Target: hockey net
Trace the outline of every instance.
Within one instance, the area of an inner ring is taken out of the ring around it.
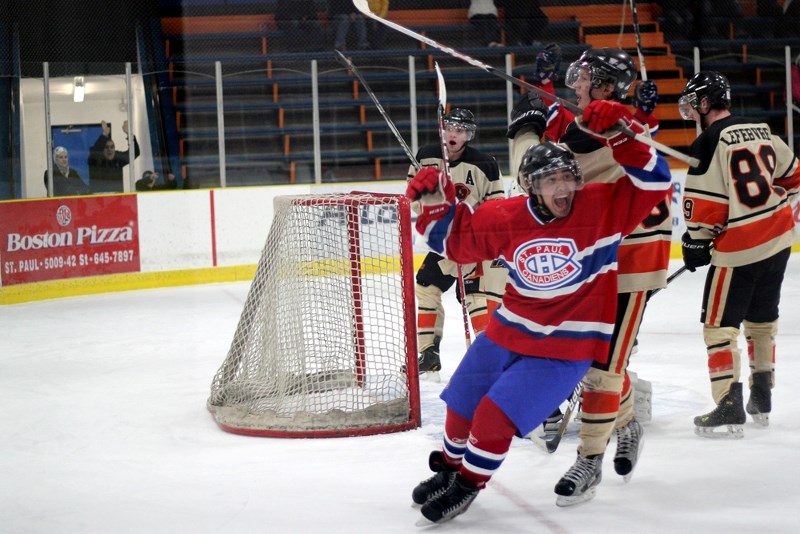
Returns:
[[[420,416],[416,350],[413,262],[410,209],[407,199],[401,195],[353,193],[325,195],[279,196],[274,200],[274,217],[228,355],[214,377],[207,405],[220,427],[233,433],[281,437],[327,437],[374,434],[404,430],[419,426]]]

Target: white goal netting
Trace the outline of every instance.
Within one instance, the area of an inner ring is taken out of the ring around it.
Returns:
[[[275,198],[273,221],[227,357],[213,379],[207,405],[220,427],[231,432],[266,436],[317,437],[369,434],[402,430],[419,426],[419,398],[416,368],[415,315],[409,202],[401,195],[352,193],[329,195],[284,196]]]

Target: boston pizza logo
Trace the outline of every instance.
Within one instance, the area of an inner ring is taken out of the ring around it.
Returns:
[[[581,266],[574,258],[577,248],[573,240],[547,239],[538,239],[526,243],[520,246],[515,253],[514,262],[517,272],[524,283],[533,289],[542,290],[552,290],[569,284],[581,273]]]
[[[70,224],[72,220],[72,214],[70,208],[64,205],[57,207],[56,216],[57,221],[60,226],[64,227]]]

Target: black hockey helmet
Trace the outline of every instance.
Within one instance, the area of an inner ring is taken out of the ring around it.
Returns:
[[[581,171],[573,153],[567,148],[549,141],[529,147],[522,159],[519,170],[519,182],[527,188],[529,195],[536,197],[540,192],[540,180],[545,177],[563,169],[570,171],[575,176],[576,190],[582,186],[583,180]]]
[[[690,78],[683,90],[678,102],[679,109],[682,117],[686,120],[693,120],[691,109],[698,110],[703,97],[708,99],[709,109],[729,109],[731,105],[730,83],[724,75],[715,71],[700,71]]]
[[[454,108],[442,118],[446,127],[449,124],[461,127],[469,132],[468,141],[473,139],[477,130],[477,124],[473,113],[469,110],[465,108]]]
[[[565,86],[573,87],[578,78],[580,70],[587,70],[591,77],[592,87],[598,88],[607,83],[612,83],[614,87],[613,96],[615,100],[624,100],[632,84],[636,79],[636,67],[630,56],[624,50],[613,48],[591,48],[583,52],[579,59],[572,63],[567,70],[565,78]]]

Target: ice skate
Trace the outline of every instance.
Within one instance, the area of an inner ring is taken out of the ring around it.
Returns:
[[[769,425],[769,415],[771,411],[771,372],[759,372],[752,375],[752,385],[750,388],[750,396],[746,408],[746,412],[751,415],[754,422],[759,425],[765,427]]]
[[[460,475],[455,475],[453,483],[439,496],[431,499],[422,506],[421,511],[423,517],[417,523],[418,526],[425,526],[434,523],[441,523],[449,520],[465,512],[477,496],[479,488],[461,477]]]
[[[712,438],[743,438],[743,432],[742,426],[746,421],[746,415],[743,407],[742,388],[742,383],[733,383],[730,387],[728,394],[723,398],[716,408],[707,414],[695,417],[694,422],[696,435]]]
[[[456,476],[456,471],[448,468],[444,461],[443,453],[440,451],[434,451],[430,453],[429,462],[429,466],[436,474],[417,485],[412,492],[412,499],[414,503],[420,505],[424,504],[429,500],[441,496],[452,484]]]
[[[597,485],[602,481],[602,468],[603,454],[594,455],[585,457],[578,454],[576,462],[557,483],[554,490],[558,496],[556,502],[557,506],[570,506],[591,500],[595,495]]]
[[[627,425],[616,430],[617,436],[617,447],[614,459],[614,467],[616,473],[623,476],[625,482],[629,481],[636,466],[643,447],[644,436],[642,427],[635,417]]]
[[[438,336],[434,338],[434,344],[424,349],[419,356],[418,365],[419,375],[425,375],[425,378],[429,380],[438,381],[438,373],[441,369],[441,365],[439,347],[440,339]]]

